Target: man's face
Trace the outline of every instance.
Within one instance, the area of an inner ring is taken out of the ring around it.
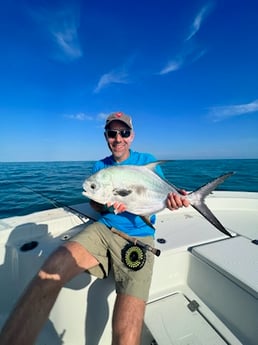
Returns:
[[[109,126],[107,130],[105,132],[105,137],[107,141],[109,147],[113,155],[115,160],[118,162],[120,162],[128,158],[130,153],[129,152],[130,147],[134,137],[134,135],[133,131],[128,128],[123,122],[119,121],[112,121]]]

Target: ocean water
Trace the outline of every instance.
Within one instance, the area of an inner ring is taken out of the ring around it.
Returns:
[[[0,218],[23,215],[33,212],[57,207],[49,199],[58,201],[58,204],[69,205],[86,202],[87,200],[82,194],[82,184],[85,178],[91,174],[91,169],[94,162],[90,161],[80,161],[76,162],[36,162],[14,163],[0,163]],[[249,191],[254,192],[258,192],[258,159],[225,159],[221,160],[187,160],[169,161],[161,165],[167,180],[175,185],[186,190],[193,190],[222,174],[231,171],[236,173],[217,188],[217,190]]]

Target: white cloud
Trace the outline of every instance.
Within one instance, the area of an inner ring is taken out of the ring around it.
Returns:
[[[99,125],[101,122],[101,127],[104,127],[104,123],[109,113],[100,112],[95,116],[87,115],[86,113],[80,112],[79,113],[73,114],[65,114],[64,117],[71,120],[78,121],[88,121],[95,122]]]
[[[97,120],[100,121],[106,120],[106,119],[108,115],[107,113],[99,113],[97,116]]]
[[[54,41],[59,49],[67,58],[74,59],[80,58],[83,54],[79,43],[77,28],[78,25],[74,20],[66,21],[64,17],[57,26],[59,27],[56,27],[50,28],[50,32]]]
[[[210,109],[209,116],[212,120],[216,122],[224,120],[230,118],[234,117],[248,114],[258,112],[258,100],[255,100],[255,101],[245,104],[226,106],[222,106],[214,107]]]
[[[96,88],[94,90],[95,93],[97,93],[103,88],[109,85],[110,84],[117,83],[124,84],[128,84],[128,78],[127,80],[128,75],[127,73],[123,71],[121,72],[112,71],[103,75],[102,75],[98,83]]]
[[[158,74],[161,75],[176,71],[182,68],[187,64],[188,65],[195,62],[205,55],[208,50],[204,49],[200,50],[197,46],[191,39],[199,31],[203,21],[207,16],[211,9],[213,3],[209,3],[201,9],[201,10],[195,18],[191,27],[191,31],[183,45],[182,51],[175,58],[170,60],[161,70]]]
[[[190,40],[192,37],[196,35],[196,34],[200,29],[203,21],[207,16],[211,8],[211,4],[212,3],[208,4],[202,8],[195,18],[191,26],[190,34],[188,36],[186,40]]]
[[[63,115],[67,118],[72,119],[70,120],[85,121],[92,121],[94,118],[91,116],[85,114],[85,113],[79,112],[81,113],[73,114],[67,115],[69,114]]]
[[[168,64],[158,73],[161,75],[169,73],[177,70],[180,69],[183,63],[183,61],[177,60],[179,61],[176,60],[168,62]]]
[[[200,51],[195,47],[191,44],[192,45],[186,45],[180,55],[179,55],[174,59],[168,62],[163,69],[162,67],[161,71],[157,74],[162,75],[176,71],[182,68],[186,65],[192,64],[198,60],[206,54],[206,49],[204,49]]]
[[[67,7],[57,8],[50,7],[46,8],[40,7],[42,8],[36,10],[30,9],[29,12],[34,21],[37,23],[41,31],[50,38],[53,43],[54,41],[54,52],[52,52],[55,58],[61,60],[73,60],[81,57],[83,54],[80,44],[78,34],[78,28],[80,23],[79,18],[79,10],[75,3]]]

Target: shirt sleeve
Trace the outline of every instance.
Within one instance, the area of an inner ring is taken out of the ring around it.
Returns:
[[[104,165],[102,161],[96,161],[93,166],[92,169],[92,174],[93,174],[104,168]]]

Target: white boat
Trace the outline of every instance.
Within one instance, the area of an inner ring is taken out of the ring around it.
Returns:
[[[149,300],[147,305],[142,340],[142,345],[175,345],[208,345],[237,344],[254,345],[258,343],[258,248],[257,244],[258,234],[258,193],[246,192],[229,192],[217,191],[207,197],[206,203],[233,237],[229,237],[220,232],[191,207],[172,212],[168,210],[161,211],[157,217],[155,246],[161,250],[161,255],[155,258],[154,271]],[[6,319],[20,294],[47,257],[55,248],[72,237],[77,233],[84,230],[87,223],[92,222],[86,217],[79,217],[67,208],[58,208],[18,217],[13,217],[0,220],[0,328]],[[37,345],[106,345],[111,343],[111,317],[115,295],[112,275],[104,280],[98,280],[85,273],[74,279],[63,288],[37,341]],[[81,213],[96,217],[87,203],[73,206]]]

